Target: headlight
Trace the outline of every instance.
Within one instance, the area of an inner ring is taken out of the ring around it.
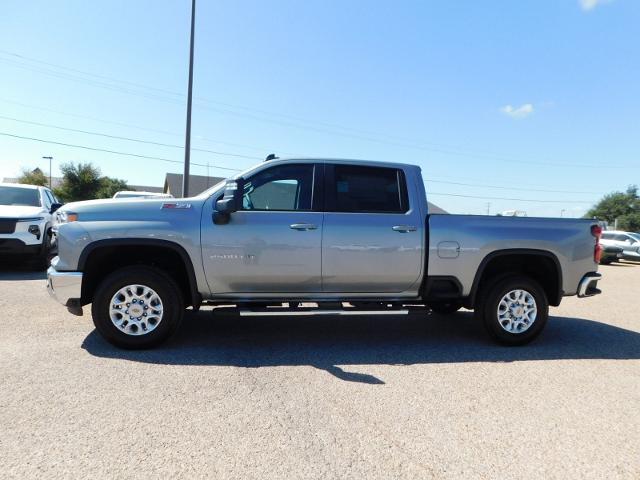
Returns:
[[[58,223],[67,223],[74,222],[78,220],[78,214],[74,212],[64,211],[60,212],[58,212],[56,218]]]
[[[17,222],[36,222],[40,221],[44,219],[44,217],[32,217],[28,218],[21,218],[17,219]]]

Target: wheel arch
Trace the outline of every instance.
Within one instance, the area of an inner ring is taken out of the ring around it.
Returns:
[[[531,277],[538,282],[545,292],[550,305],[556,306],[560,304],[563,295],[562,282],[563,282],[561,265],[556,255],[549,251],[534,249],[506,249],[492,252],[485,256],[477,269],[469,296],[469,305],[476,305],[477,295],[486,281],[510,274],[523,274]]]
[[[191,305],[195,309],[199,308],[202,300],[197,287],[197,282],[194,268],[191,258],[184,248],[175,242],[159,239],[106,239],[94,241],[86,246],[80,255],[77,269],[83,273],[82,292],[82,305],[90,303],[101,279],[106,275],[122,267],[137,264],[155,266],[172,275],[181,288],[185,305]]]

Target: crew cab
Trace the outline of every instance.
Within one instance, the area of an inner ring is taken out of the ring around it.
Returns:
[[[30,261],[44,270],[48,262],[51,245],[51,229],[55,222],[51,215],[62,205],[49,188],[40,186],[21,184],[0,183],[0,256],[7,258],[20,258]]]
[[[274,159],[258,165],[191,198],[163,199],[101,200],[71,203],[61,209],[58,233],[58,254],[48,272],[48,292],[75,314],[81,314],[83,305],[90,304],[95,327],[108,341],[122,348],[147,348],[163,342],[177,330],[186,307],[197,309],[202,305],[237,305],[242,315],[281,315],[403,313],[416,308],[448,314],[462,307],[473,310],[493,338],[507,345],[525,344],[540,334],[547,321],[549,305],[557,306],[566,295],[590,296],[597,294],[600,226],[593,220],[430,214],[420,167],[398,163],[319,159]]]

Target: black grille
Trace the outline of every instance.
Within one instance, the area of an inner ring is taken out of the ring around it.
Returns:
[[[12,219],[1,219],[0,217],[0,234],[7,234],[14,233],[16,224],[16,220]]]

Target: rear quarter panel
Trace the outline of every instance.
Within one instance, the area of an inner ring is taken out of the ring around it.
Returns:
[[[429,243],[428,276],[455,276],[463,286],[463,296],[469,295],[477,272],[483,260],[491,253],[511,249],[531,249],[549,252],[555,256],[562,268],[562,288],[564,296],[576,294],[579,282],[585,273],[596,271],[597,265],[593,259],[595,240],[590,231],[590,227],[595,221],[580,219],[566,219],[461,215],[431,215],[428,220],[429,226]],[[442,258],[442,242],[457,242],[460,248],[458,257]]]

